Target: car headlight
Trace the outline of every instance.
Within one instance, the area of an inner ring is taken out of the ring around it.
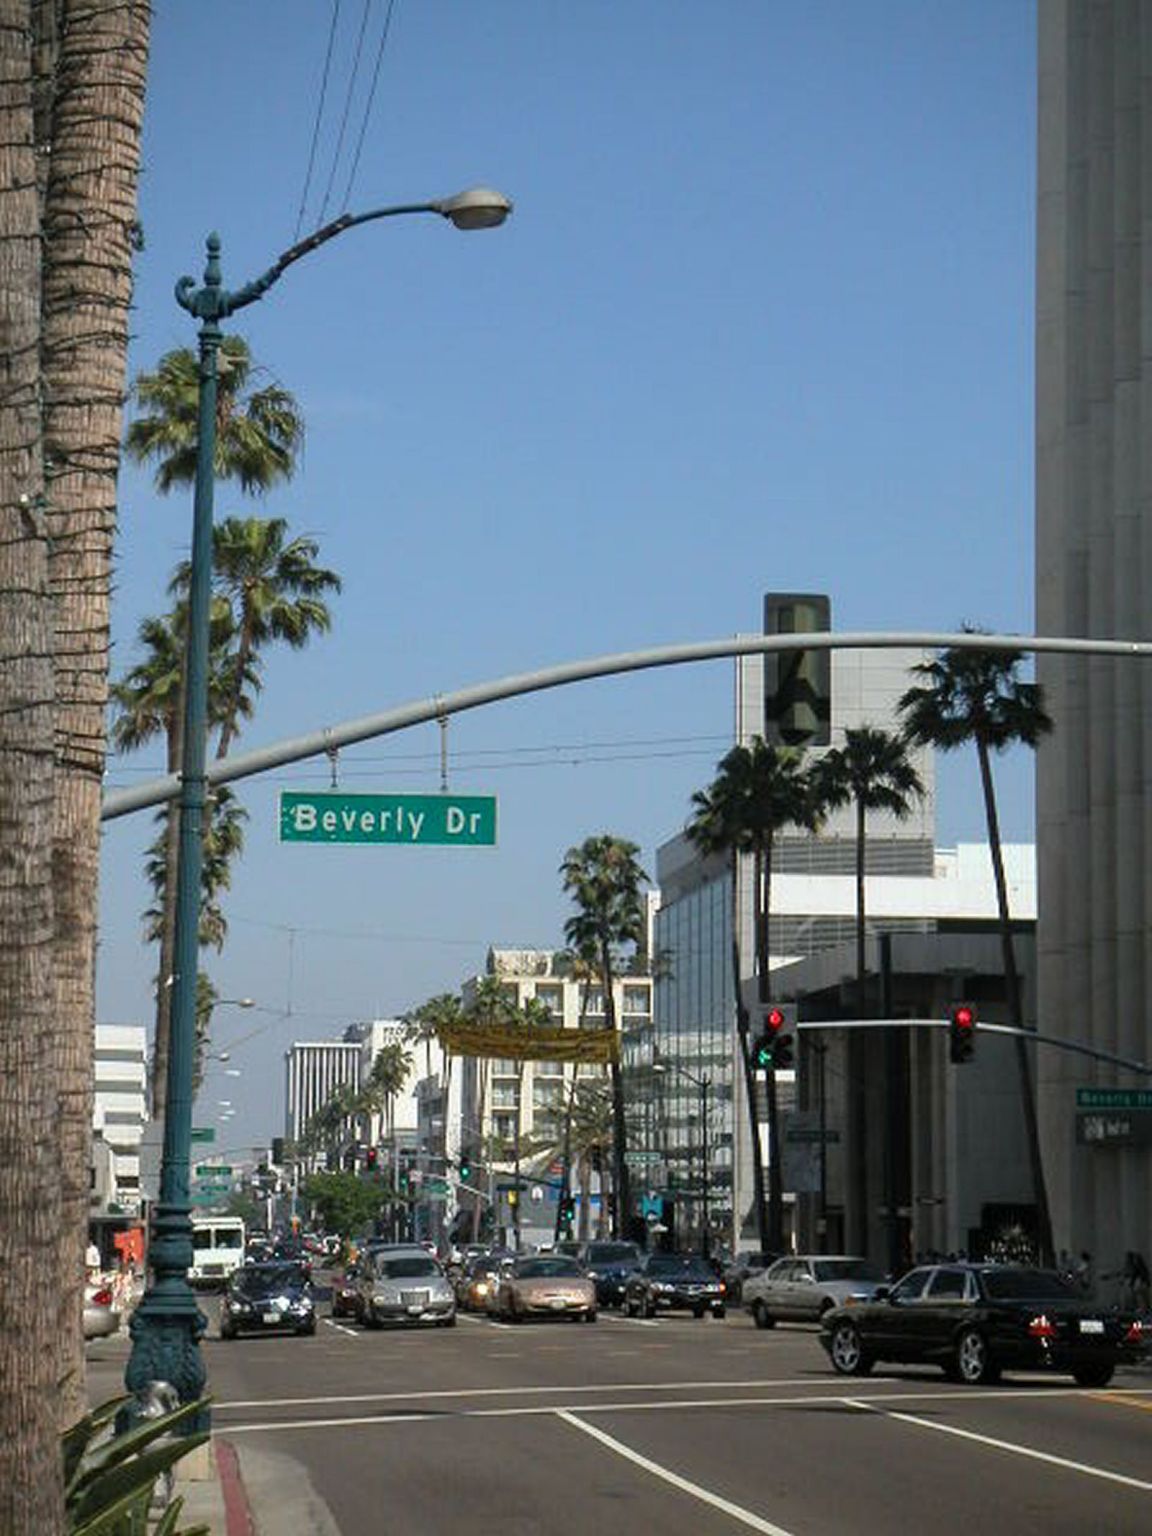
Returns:
[[[234,1297],[229,1303],[229,1310],[235,1313],[245,1313],[251,1311],[251,1306],[249,1303]]]
[[[652,1290],[659,1292],[671,1292],[675,1287],[669,1282],[658,1282],[652,1282]]]

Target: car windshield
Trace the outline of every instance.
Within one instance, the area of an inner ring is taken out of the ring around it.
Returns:
[[[992,1299],[1063,1300],[1084,1298],[1058,1274],[1044,1270],[1004,1268],[984,1271],[982,1276],[985,1293]]]
[[[376,1260],[376,1275],[382,1279],[399,1279],[432,1278],[440,1273],[438,1265],[430,1258],[414,1255],[388,1258],[382,1257]]]
[[[304,1278],[299,1268],[292,1264],[277,1264],[241,1268],[233,1275],[232,1288],[250,1296],[270,1295],[301,1288],[304,1283]]]
[[[515,1276],[524,1279],[547,1278],[580,1278],[583,1274],[581,1267],[573,1260],[560,1256],[542,1256],[521,1260],[514,1267]]]
[[[632,1243],[617,1243],[602,1242],[590,1244],[587,1253],[587,1261],[590,1265],[632,1262],[638,1261],[639,1255],[638,1249]]]
[[[693,1279],[715,1279],[713,1269],[702,1259],[694,1256],[674,1255],[655,1255],[649,1259],[647,1268],[650,1275],[685,1277]]]
[[[865,1259],[821,1259],[814,1264],[815,1279],[822,1282],[851,1281],[864,1281],[875,1283],[884,1280],[883,1272],[876,1266]]]

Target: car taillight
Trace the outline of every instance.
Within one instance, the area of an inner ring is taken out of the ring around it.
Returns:
[[[1142,1343],[1144,1339],[1144,1328],[1139,1320],[1133,1320],[1128,1326],[1125,1337],[1126,1342],[1133,1343]]]
[[[113,1299],[111,1288],[102,1288],[93,1294],[91,1299],[93,1304],[100,1306],[111,1306]]]
[[[719,1290],[722,1294],[725,1293],[727,1288],[725,1282],[720,1281],[719,1286]]]
[[[1041,1338],[1055,1338],[1057,1331],[1055,1324],[1043,1313],[1031,1319],[1028,1329],[1030,1336]]]

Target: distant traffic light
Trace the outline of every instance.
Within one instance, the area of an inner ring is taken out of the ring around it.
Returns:
[[[764,1070],[783,1070],[793,1067],[793,1042],[791,1030],[795,1022],[795,1006],[772,1004],[764,1012],[763,1031],[756,1040],[753,1053],[755,1066]]]
[[[365,1160],[365,1165],[368,1170],[376,1170],[379,1160],[379,1148],[373,1145],[367,1148]]]
[[[977,1025],[977,1017],[975,1008],[966,1002],[952,1006],[949,1021],[949,1057],[952,1064],[962,1064],[970,1060],[974,1051],[974,1038]]]
[[[470,1161],[468,1157],[462,1155],[459,1164],[459,1175],[461,1183],[467,1183],[471,1176],[472,1170]]]

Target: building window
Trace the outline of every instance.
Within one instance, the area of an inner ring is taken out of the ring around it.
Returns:
[[[651,1012],[650,991],[647,987],[641,987],[633,985],[625,985],[623,989],[623,1012],[627,1015],[646,1015]]]
[[[563,1003],[563,987],[554,985],[546,985],[537,984],[535,992],[536,1000],[548,1008],[553,1022],[558,1024],[562,1022],[564,1010]]]

